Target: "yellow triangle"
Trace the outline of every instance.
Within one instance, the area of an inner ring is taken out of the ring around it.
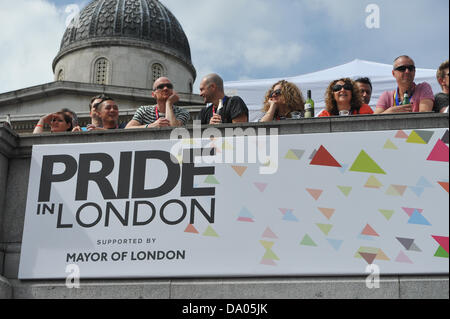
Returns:
[[[210,226],[209,225],[203,234],[205,236],[215,237],[219,237],[217,233],[216,234],[215,230]]]
[[[389,261],[390,260],[386,255],[381,249],[379,249],[377,255],[375,259],[381,260],[385,260]]]
[[[224,141],[222,144],[222,149],[229,150],[233,150],[233,146],[228,143],[229,142]]]
[[[424,144],[428,144],[414,131],[412,131],[412,132],[406,141],[408,143]]]
[[[268,250],[272,248],[274,244],[274,242],[270,242],[262,240],[260,240],[260,242],[263,246],[265,248]]]
[[[365,185],[366,188],[381,188],[383,185],[374,175],[370,176]]]
[[[398,147],[389,139],[388,139],[385,144],[383,148],[385,149],[389,149],[398,150]]]
[[[286,155],[285,158],[285,159],[298,160],[299,160],[298,156],[291,150],[289,150]]]

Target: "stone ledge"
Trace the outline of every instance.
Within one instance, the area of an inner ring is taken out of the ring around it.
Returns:
[[[75,288],[71,289],[67,288],[64,281],[29,281],[11,280],[13,298],[24,299],[42,298],[55,299],[83,299],[87,298],[104,299],[186,299],[403,299],[418,298],[441,299],[448,298],[448,277],[442,276],[413,277],[397,276],[388,276],[380,278],[380,289],[370,289],[366,287],[365,277],[309,277],[295,278],[207,279],[117,280],[81,280],[79,289]]]
[[[11,299],[12,297],[12,287],[9,281],[5,278],[1,276],[0,277],[0,299]]]

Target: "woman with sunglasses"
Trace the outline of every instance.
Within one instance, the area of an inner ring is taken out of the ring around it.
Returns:
[[[368,104],[363,104],[359,89],[354,81],[348,78],[344,78],[332,81],[327,88],[325,95],[325,103],[326,105],[325,110],[319,113],[318,117],[336,116],[366,114],[373,114],[373,111]]]
[[[72,117],[66,112],[59,111],[59,112],[49,114],[42,117],[40,119],[36,125],[33,134],[39,134],[44,132],[44,127],[46,124],[50,126],[50,130],[52,133],[61,132],[71,132],[73,128],[73,124]]]
[[[289,119],[296,119],[304,116],[304,99],[300,90],[295,84],[284,80],[282,80],[274,84],[266,94],[262,111],[266,113],[260,120],[260,122],[266,122]]]

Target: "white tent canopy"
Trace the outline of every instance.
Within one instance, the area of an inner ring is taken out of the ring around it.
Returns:
[[[341,78],[348,77],[354,79],[361,77],[369,77],[373,86],[373,91],[370,105],[374,107],[380,96],[385,91],[392,90],[397,87],[396,82],[392,75],[392,65],[373,62],[356,59],[348,63],[324,70],[307,74],[286,78],[279,78],[237,81],[224,82],[225,91],[227,95],[238,95],[244,100],[250,111],[250,121],[256,121],[261,115],[261,110],[265,95],[268,89],[276,82],[283,79],[296,84],[301,90],[306,99],[306,90],[311,90],[313,99],[315,103],[316,114],[325,107],[324,98],[326,89],[331,81]],[[435,94],[442,91],[436,79],[436,70],[417,68],[415,80],[416,83],[427,82],[431,85]]]

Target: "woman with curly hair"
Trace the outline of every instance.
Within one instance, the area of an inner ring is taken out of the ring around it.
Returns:
[[[71,116],[66,112],[60,111],[58,112],[49,114],[42,117],[40,119],[36,125],[33,134],[39,134],[44,132],[44,127],[46,124],[50,126],[51,133],[60,132],[71,132],[73,128],[73,120]]]
[[[262,111],[266,113],[260,120],[260,122],[268,122],[278,120],[282,120],[290,118],[294,119],[299,118],[304,116],[304,99],[300,90],[295,84],[284,80],[282,80],[274,84],[266,94],[263,109]]]
[[[318,117],[336,116],[343,115],[374,114],[369,105],[363,103],[359,90],[354,81],[349,78],[343,78],[341,79],[332,81],[327,88],[325,96],[325,103],[326,105],[325,110],[319,113]]]

